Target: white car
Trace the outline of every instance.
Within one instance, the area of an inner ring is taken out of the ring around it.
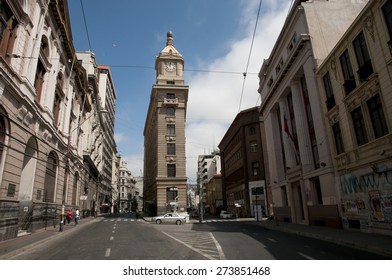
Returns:
[[[220,216],[220,218],[224,218],[222,219],[229,218],[233,218],[233,214],[227,211],[221,211]]]
[[[152,218],[152,221],[156,223],[156,224],[167,223],[174,223],[178,225],[182,225],[181,224],[186,222],[186,217],[182,216],[177,213],[168,213],[161,216],[157,216]]]

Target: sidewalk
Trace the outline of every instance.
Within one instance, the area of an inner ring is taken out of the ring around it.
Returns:
[[[353,229],[347,229],[347,230],[324,227],[303,225],[299,224],[283,223],[276,225],[275,221],[264,220],[266,221],[254,222],[265,228],[296,234],[302,236],[309,237],[330,242],[335,244],[342,245],[353,248],[381,255],[389,259],[392,259],[392,236],[373,233],[368,233]]]
[[[358,230],[347,230],[287,223],[280,223],[277,226],[274,221],[265,220],[258,222],[251,219],[235,219],[254,223],[260,226],[268,229],[286,232],[322,240],[341,245],[381,255],[392,260],[392,236],[362,232]],[[0,260],[5,260],[32,248],[49,240],[62,237],[67,234],[83,228],[83,226],[102,218],[104,217],[89,217],[80,220],[78,226],[73,223],[69,225],[65,225],[64,229],[61,233],[58,226],[40,230],[31,234],[0,242]],[[198,223],[198,220],[191,220],[190,223]],[[144,219],[148,222],[148,217]]]
[[[76,226],[73,220],[70,224],[65,225],[62,232],[60,232],[59,224],[54,227],[53,226],[41,229],[35,232],[20,236],[16,238],[3,241],[0,242],[0,260],[4,260],[9,259],[19,254],[45,242],[56,238],[60,238],[72,232],[79,230],[84,226],[100,218],[100,217],[95,218],[93,217],[88,217],[86,218],[80,219]]]

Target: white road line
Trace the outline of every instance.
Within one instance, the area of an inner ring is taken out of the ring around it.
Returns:
[[[211,237],[214,242],[219,254],[220,260],[225,260],[225,256],[223,251],[220,245],[211,232],[209,233]]]
[[[111,248],[107,248],[105,253],[105,257],[109,257],[110,256]]]
[[[277,243],[277,241],[271,238],[267,238],[268,241],[269,239],[269,241]]]
[[[194,251],[202,255],[208,259],[213,260],[214,260],[216,259],[210,256],[211,255],[206,254],[200,250],[191,246],[184,242],[178,239],[173,236],[170,235],[165,232],[161,232],[164,234],[180,243]]]
[[[115,233],[114,229],[112,232],[113,233]]]
[[[307,255],[300,252],[298,252],[299,255],[309,260],[315,260],[315,259]]]
[[[114,238],[112,235],[110,238],[110,240],[111,242]]]

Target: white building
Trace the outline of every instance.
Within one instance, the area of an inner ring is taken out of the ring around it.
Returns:
[[[268,59],[264,61],[259,74],[260,82],[259,91],[262,102],[259,110],[265,125],[265,141],[267,153],[265,157],[267,168],[267,187],[271,189],[273,213],[276,219],[288,222],[339,227],[340,223],[338,209],[338,194],[335,184],[335,176],[327,134],[316,79],[315,70],[323,61],[368,1],[337,0],[323,1],[306,1],[296,0],[286,20],[275,45]]]

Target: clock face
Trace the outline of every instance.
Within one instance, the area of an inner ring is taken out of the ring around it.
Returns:
[[[167,71],[174,71],[176,68],[176,64],[173,62],[166,62],[165,65]]]

